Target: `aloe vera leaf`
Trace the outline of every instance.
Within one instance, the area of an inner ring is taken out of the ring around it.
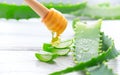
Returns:
[[[104,64],[99,65],[96,67],[89,70],[88,71],[87,73],[89,73],[85,75],[102,75],[100,74],[105,75],[117,75],[111,70],[113,69],[109,69],[107,65],[103,63]]]
[[[102,75],[117,75],[111,70],[113,69],[109,69],[107,65],[106,65],[104,61],[103,63],[96,66],[94,66],[89,68],[85,68],[87,69],[83,72],[86,72],[86,75],[101,75],[102,72]],[[102,44],[100,45],[101,47],[100,46],[101,50],[100,48],[100,54],[108,49],[110,45],[112,42],[113,41],[109,41],[112,39],[107,36],[105,36],[103,32],[99,33],[103,36],[101,37],[100,38]],[[119,54],[118,52],[116,55]],[[109,45],[108,46],[108,44],[109,44]],[[114,50],[114,47],[113,48]]]
[[[76,15],[77,16],[85,16],[90,17],[94,19],[100,19],[98,18],[107,19],[120,19],[120,7],[119,5],[115,6],[111,6],[108,4],[92,5],[87,5],[87,3],[86,2],[82,2],[78,4],[68,4],[58,3],[54,3],[50,2],[52,3],[43,3],[46,7],[50,8],[54,8],[58,10],[63,13]],[[39,18],[39,16],[29,7],[25,5],[18,5],[12,4],[0,3],[0,18],[13,19],[24,19],[35,18]]]
[[[98,34],[102,35],[98,39],[101,39],[98,41],[99,42],[99,45],[98,46],[100,47],[98,49],[99,49],[100,52],[103,52],[101,50],[107,50],[108,46],[106,45],[106,43],[109,43],[110,45],[111,41],[108,40],[105,37],[107,37],[107,36],[103,36],[103,37],[101,37],[103,35],[105,34],[101,32],[101,33],[100,32]],[[79,25],[76,25],[79,20],[79,19],[76,19],[74,20],[75,22],[73,23],[75,27],[72,28],[77,32],[77,29],[76,28],[78,28]],[[77,59],[80,59],[75,57],[75,55],[74,55],[74,59],[76,63],[80,63],[81,61],[78,61]],[[83,58],[84,60],[88,61],[88,60],[86,60],[86,57],[83,56],[80,57]],[[98,75],[99,73],[101,74],[99,71],[99,70],[96,69],[97,72],[96,73],[97,73],[96,75]],[[88,75],[91,75],[89,71],[86,72],[87,74],[86,75],[88,74]],[[83,31],[81,29],[78,29],[79,31]],[[89,54],[83,54],[88,56],[90,53]],[[114,75],[111,70],[111,74]],[[81,34],[79,36],[82,36]],[[83,44],[83,45],[86,45],[86,44]],[[94,53],[94,51],[91,52]],[[90,68],[87,68],[87,70]],[[105,70],[108,71],[108,69]],[[103,74],[106,74],[106,73],[103,73]],[[97,51],[99,50],[96,49]],[[93,72],[91,71],[92,74]],[[87,30],[89,30],[88,28]],[[83,33],[84,35],[85,33]],[[81,23],[78,23],[81,24]],[[81,39],[81,38],[78,38]],[[78,39],[77,39],[78,42]],[[95,53],[98,54],[98,53]],[[104,40],[104,39],[106,39]],[[78,46],[79,47],[79,45]],[[81,55],[81,54],[79,53]],[[85,24],[84,24],[85,25]],[[100,28],[100,27],[99,27]],[[83,28],[82,28],[83,29]],[[100,29],[99,29],[100,30]],[[90,32],[90,31],[89,31]],[[96,31],[95,31],[96,32]],[[87,33],[87,32],[86,32]],[[88,43],[87,43],[88,44]],[[77,45],[76,45],[77,46]],[[94,45],[93,45],[94,46]],[[102,47],[103,46],[103,47]],[[91,55],[92,56],[92,55]],[[83,61],[82,61],[83,62]],[[100,65],[101,66],[101,65]],[[93,68],[93,67],[92,67]],[[101,67],[100,67],[101,68]],[[108,74],[107,75],[108,75]]]
[[[23,19],[38,18],[40,17],[28,6],[26,5],[20,5],[10,4],[4,3],[0,3],[0,18],[13,19],[18,19],[16,20]],[[69,4],[69,5],[61,3],[53,4],[55,3],[43,3],[46,7],[50,8],[54,8],[58,10],[63,13],[69,13],[78,9],[81,9],[85,7],[86,6],[86,2],[81,2],[83,3],[75,4]]]
[[[120,5],[112,6],[111,6],[108,4],[101,4],[99,5],[87,5],[84,9],[73,12],[72,14],[78,16],[84,16],[89,17],[93,19],[101,19],[99,18],[104,19],[120,19]]]
[[[75,34],[75,45],[74,58],[77,63],[81,62],[85,62],[89,60],[94,57],[98,56],[99,45],[100,37],[100,33],[101,21],[103,20],[99,20],[97,23],[91,26],[85,25],[87,24],[77,22],[76,25],[77,23],[76,27],[77,26]]]
[[[98,44],[102,44],[101,43],[103,44],[98,46],[101,48],[99,48],[101,51],[102,52],[97,55],[99,56],[94,57],[89,60],[85,62],[76,63],[78,64],[74,66],[73,67],[69,67],[63,70],[52,73],[49,75],[61,75],[75,71],[78,71],[83,70],[87,68],[95,66],[100,65],[105,61],[107,61],[111,59],[113,59],[119,55],[119,52],[115,49],[114,42],[111,38],[108,38],[108,37],[104,35],[105,34],[101,32],[98,34],[101,34],[101,37],[98,39],[103,40],[99,42],[102,42]],[[77,29],[74,30],[77,31]],[[103,49],[105,50],[102,50]]]
[[[109,39],[110,38],[105,37],[107,41],[108,40],[112,42],[109,44],[108,43],[105,45],[109,46],[107,50],[104,52],[100,54],[96,57],[95,57],[90,60],[86,62],[83,62],[79,63],[76,65],[72,67],[69,67],[63,70],[52,73],[49,75],[60,75],[72,72],[77,71],[83,70],[83,69],[98,65],[98,64],[102,64],[104,62],[102,61],[107,61],[111,59],[113,59],[119,55],[119,52],[115,49],[113,40]],[[103,34],[103,36],[104,36],[104,35]]]
[[[75,32],[76,27],[76,23],[80,21],[80,18],[75,18],[74,20],[73,18],[72,27]]]
[[[0,18],[12,19],[10,18],[15,19],[24,19],[25,18],[26,19],[39,17],[31,8],[25,5],[20,5],[10,4],[0,3]]]
[[[77,10],[80,10],[86,7],[87,2],[83,2],[75,4],[65,3],[60,2],[62,3],[54,3],[52,2],[48,3],[44,3],[43,1],[43,3],[46,7],[50,9],[50,8],[54,8],[63,13],[67,13],[67,14]]]
[[[106,51],[107,49],[110,45],[107,45],[112,43],[110,42],[113,42],[108,40],[112,38],[109,38],[111,37],[105,36],[104,32],[99,33],[103,36],[100,38],[102,41],[101,51]]]

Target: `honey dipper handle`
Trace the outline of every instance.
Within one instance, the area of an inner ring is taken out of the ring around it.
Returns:
[[[36,0],[23,0],[36,12],[39,16],[44,17],[45,17],[49,11],[49,9],[44,6],[39,2]]]

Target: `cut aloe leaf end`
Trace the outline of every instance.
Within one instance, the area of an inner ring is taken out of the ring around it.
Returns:
[[[64,41],[58,44],[54,45],[55,48],[66,48],[72,45],[73,41],[74,40],[66,40],[68,41]]]
[[[54,48],[53,47],[52,45],[48,43],[44,43],[43,46],[43,50],[48,52],[52,52]]]
[[[55,49],[53,53],[58,55],[61,56],[67,55],[70,51],[70,48],[65,48],[67,49]]]
[[[44,62],[48,62],[53,61],[53,55],[51,54],[43,54],[35,53],[36,58],[39,60]]]

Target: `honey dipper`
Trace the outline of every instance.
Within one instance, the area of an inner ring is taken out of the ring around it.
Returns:
[[[53,34],[52,41],[50,42],[55,43],[57,43],[55,42],[59,43],[59,37],[62,32],[63,34],[63,32],[65,29],[67,25],[67,21],[63,15],[59,12],[53,8],[49,9],[47,8],[39,2],[36,0],[24,0],[38,15],[42,17],[42,21]]]

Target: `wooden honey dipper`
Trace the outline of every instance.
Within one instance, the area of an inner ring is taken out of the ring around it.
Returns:
[[[57,41],[59,42],[59,38],[60,34],[64,31],[67,25],[67,21],[63,15],[59,12],[54,9],[53,8],[49,9],[44,6],[39,2],[36,0],[24,0],[38,15],[42,17],[42,22],[46,25],[48,29],[54,33],[55,33],[53,36],[52,40],[52,44],[53,43]],[[55,38],[54,36],[56,34]]]

